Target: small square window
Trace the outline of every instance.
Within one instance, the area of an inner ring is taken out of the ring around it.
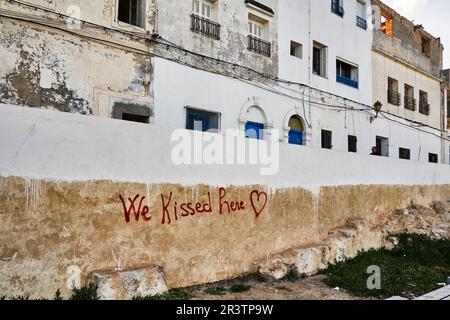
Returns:
[[[290,53],[292,57],[293,56],[301,59],[302,58],[302,54],[303,48],[302,44],[298,43],[294,41],[291,41],[290,49]]]
[[[429,162],[432,163],[438,163],[438,156],[437,154],[429,153]]]
[[[141,105],[133,103],[129,103],[124,101],[125,102],[118,102],[114,103],[112,114],[113,118],[127,121],[143,123],[149,123],[152,115],[152,110],[145,105]]]
[[[186,129],[191,130],[206,132],[206,131],[211,132],[219,132],[220,118],[220,114],[218,113],[210,112],[202,110],[187,108],[186,119]]]
[[[399,157],[400,159],[409,160],[411,159],[411,153],[410,149],[403,148],[399,148]]]

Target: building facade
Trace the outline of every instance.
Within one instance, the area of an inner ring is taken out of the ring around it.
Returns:
[[[379,1],[373,0],[244,0],[236,1],[214,0],[97,0],[88,2],[32,0],[26,1],[9,0],[0,2],[1,41],[0,103],[59,110],[154,124],[159,126],[225,133],[227,129],[239,130],[250,138],[267,139],[271,132],[262,129],[280,129],[282,142],[298,147],[333,149],[340,152],[372,153],[375,145],[378,155],[425,162],[448,162],[449,152],[447,128],[446,90],[441,77],[443,47],[439,40],[413,24]],[[381,103],[381,111],[373,109],[377,101]]]

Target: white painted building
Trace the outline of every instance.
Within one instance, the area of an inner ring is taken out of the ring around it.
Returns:
[[[77,38],[81,34],[104,44],[114,42],[114,48],[83,48],[102,55],[101,70],[92,66],[77,73],[72,63],[61,67],[63,75],[69,77],[63,84],[72,85],[70,92],[75,102],[81,95],[85,108],[93,115],[148,122],[163,127],[218,131],[224,133],[226,129],[249,129],[281,129],[284,143],[301,144],[309,148],[323,148],[343,152],[370,154],[377,144],[382,155],[399,159],[400,148],[409,150],[409,159],[428,163],[431,154],[444,161],[448,153],[442,139],[443,105],[439,102],[440,90],[439,75],[433,79],[425,71],[420,74],[398,61],[386,59],[373,50],[380,23],[378,1],[360,0],[162,0],[97,0],[88,6],[82,7],[78,18],[85,22],[77,35],[61,23],[57,32],[71,31],[70,36]],[[418,92],[425,91],[432,106],[429,117],[403,110],[396,112],[387,99],[387,80],[393,73],[401,85],[408,83]],[[23,104],[32,99],[15,99],[8,92],[20,92],[17,88],[7,89],[15,78],[5,71],[5,81],[0,76],[0,103]],[[55,38],[51,51],[70,57],[65,47],[75,42]],[[11,57],[10,70],[21,64],[20,48],[14,51],[3,48]],[[66,13],[74,1],[64,0],[46,9]],[[7,5],[8,11],[19,10],[38,15],[41,10]],[[121,57],[120,72],[107,59]],[[379,115],[372,109],[376,101],[382,102],[382,111]],[[48,99],[45,106],[39,100],[33,106],[52,107],[54,100]],[[248,135],[265,139],[268,133],[259,134],[249,130]],[[107,75],[110,70],[116,70],[113,79],[93,75]],[[40,1],[29,1],[40,8],[48,6]],[[25,80],[37,76],[32,73],[24,76]],[[57,19],[46,12],[46,19]],[[2,84],[7,90],[2,99]],[[48,91],[56,85],[48,83]],[[100,30],[99,25],[105,28],[103,35]],[[84,82],[82,91],[76,89]],[[66,59],[75,60],[79,56]]]

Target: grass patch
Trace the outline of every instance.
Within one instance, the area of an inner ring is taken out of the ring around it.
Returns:
[[[356,258],[334,264],[323,272],[327,275],[325,282],[328,286],[343,288],[355,296],[384,298],[397,295],[412,297],[416,297],[440,288],[439,283],[446,283],[447,279],[450,274],[450,239],[436,240],[423,235],[411,234],[402,234],[397,236],[400,244],[390,251],[385,249],[373,250],[361,253]],[[371,266],[379,266],[381,271],[381,290],[371,290],[367,288],[367,279],[372,275],[367,273],[367,268]]]
[[[174,290],[169,290],[167,293],[159,295],[142,297],[135,297],[131,300],[190,300],[192,297],[186,290],[182,289],[172,289]]]
[[[90,283],[87,287],[83,287],[79,289],[75,288],[73,289],[73,293],[70,299],[71,300],[99,300],[99,297],[97,293],[98,286],[92,283]],[[58,293],[59,289],[57,292]]]
[[[240,284],[236,284],[230,287],[230,292],[235,293],[240,293],[249,291],[251,288],[251,286],[250,285]]]
[[[295,282],[299,280],[300,278],[300,276],[293,270],[289,270],[289,271],[285,277],[282,280],[290,282]]]
[[[61,293],[59,289],[57,289],[57,291],[55,293],[54,300],[63,300],[62,295],[61,297]]]
[[[222,296],[226,294],[226,289],[222,287],[211,287],[207,289],[206,288],[205,293],[212,295]]]

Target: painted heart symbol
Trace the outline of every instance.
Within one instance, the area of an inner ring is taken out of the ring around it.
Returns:
[[[255,213],[255,219],[257,219],[264,210],[266,206],[268,201],[268,197],[266,193],[264,192],[259,192],[255,190],[251,192],[250,198],[251,204]]]

